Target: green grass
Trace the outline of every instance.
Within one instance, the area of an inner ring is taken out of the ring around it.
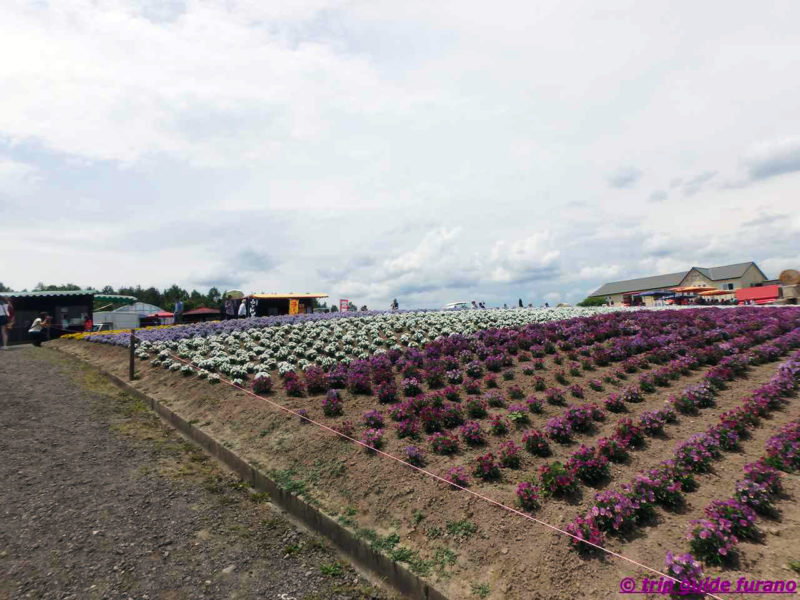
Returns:
[[[477,525],[468,520],[463,520],[459,521],[447,521],[446,528],[449,534],[461,539],[466,539],[472,536],[477,530]]]
[[[791,560],[790,562],[789,560],[789,565],[790,569],[791,569],[797,573],[800,573],[800,560]]]
[[[490,588],[488,584],[473,584],[471,590],[473,595],[479,598],[487,598],[490,592]]]
[[[338,562],[334,562],[332,563],[326,563],[320,565],[320,570],[321,574],[330,577],[339,577],[343,574],[344,570],[343,566]]]

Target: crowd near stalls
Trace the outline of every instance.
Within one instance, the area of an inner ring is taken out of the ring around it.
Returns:
[[[319,310],[319,299],[328,298],[328,294],[316,293],[254,293],[246,296],[240,292],[234,290],[225,294],[221,304],[220,311],[224,319],[301,314],[310,314]]]

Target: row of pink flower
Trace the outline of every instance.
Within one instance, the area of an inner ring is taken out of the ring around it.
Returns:
[[[712,501],[705,509],[705,518],[693,521],[688,536],[693,554],[685,554],[677,558],[669,551],[666,558],[667,573],[680,580],[700,581],[703,574],[698,558],[710,564],[721,564],[729,558],[735,550],[739,540],[757,538],[758,534],[756,523],[758,514],[776,515],[774,503],[783,488],[779,469],[790,473],[800,469],[800,460],[798,456],[798,440],[800,436],[800,421],[794,421],[783,427],[778,434],[768,439],[766,456],[753,463],[746,465],[744,477],[736,483],[734,498]],[[782,381],[791,380],[797,382],[800,378],[800,357],[783,364],[782,370],[791,371]]]
[[[596,496],[596,503],[585,517],[579,517],[568,526],[568,530],[579,538],[599,545],[603,540],[603,532],[614,532],[631,527],[652,516],[654,505],[659,503],[672,508],[682,502],[683,492],[695,488],[693,474],[709,470],[711,460],[721,457],[721,450],[734,449],[725,441],[727,434],[745,435],[748,430],[758,425],[760,419],[782,406],[786,399],[800,384],[800,351],[779,368],[775,376],[765,385],[757,389],[738,407],[721,415],[719,423],[703,433],[695,435],[677,447],[674,458],[645,474],[639,474],[632,483],[623,485],[623,492],[606,491]],[[698,539],[693,549],[707,559],[712,555],[719,558],[726,556],[737,541],[734,524],[728,516],[703,520],[693,524],[692,539]],[[765,464],[749,469],[747,478],[737,486],[738,501],[755,511],[767,510],[768,494],[764,493],[765,480],[774,480],[774,470]],[[797,469],[797,455],[798,427],[792,426],[786,428],[771,440],[767,448],[774,448],[771,460]],[[800,345],[800,341],[791,338],[776,340],[775,344],[783,353]],[[714,514],[734,509],[715,505],[710,511]],[[743,510],[736,514],[746,521],[749,513]],[[716,554],[707,552],[707,548],[716,548]]]

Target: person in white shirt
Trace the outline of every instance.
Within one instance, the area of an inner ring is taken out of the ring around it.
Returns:
[[[37,318],[33,322],[29,330],[33,345],[39,347],[43,341],[44,333],[43,329],[49,328],[50,324],[50,318],[47,312],[41,312]]]
[[[243,299],[240,304],[238,310],[238,317],[241,318],[245,318],[247,315],[247,308],[246,301],[247,300]]]
[[[2,348],[6,351],[8,348],[8,329],[10,320],[9,305],[6,298],[0,296],[0,334],[2,337]]]

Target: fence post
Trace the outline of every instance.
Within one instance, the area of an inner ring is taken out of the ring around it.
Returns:
[[[133,382],[135,375],[135,365],[134,360],[135,344],[134,329],[130,329],[129,355],[129,380]]]

